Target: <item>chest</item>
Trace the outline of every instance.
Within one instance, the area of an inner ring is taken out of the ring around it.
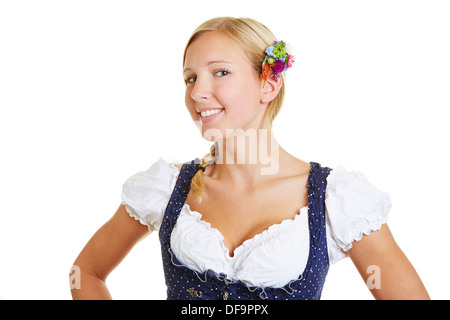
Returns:
[[[300,209],[306,206],[308,202],[307,191],[307,177],[301,176],[263,185],[254,190],[246,191],[239,189],[234,189],[225,185],[205,183],[205,190],[208,196],[199,204],[190,192],[186,202],[192,210],[199,212],[203,221],[208,223],[220,232],[223,237],[223,242],[232,258],[234,251],[247,240],[251,239],[273,226],[281,223],[286,220],[293,219],[300,213]]]

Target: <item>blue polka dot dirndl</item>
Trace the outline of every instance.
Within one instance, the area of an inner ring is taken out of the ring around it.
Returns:
[[[308,180],[308,214],[310,241],[310,249],[305,271],[282,288],[248,286],[240,280],[229,279],[226,274],[220,273],[210,270],[201,273],[191,269],[182,264],[173,253],[170,246],[170,236],[189,193],[191,180],[200,167],[197,159],[190,162],[183,164],[171,197],[165,211],[164,217],[159,232],[164,271],[167,288],[167,300],[220,300],[224,299],[243,300],[273,299],[280,300],[319,300],[329,267],[326,233],[325,204],[325,192],[327,183],[326,178],[332,169],[311,161],[311,169]]]

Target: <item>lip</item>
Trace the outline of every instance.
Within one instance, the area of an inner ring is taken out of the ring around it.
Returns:
[[[202,117],[200,113],[204,111],[211,110],[216,110],[220,108],[204,108],[206,109],[202,109],[198,112],[201,122],[203,123],[207,123],[212,121],[219,117],[223,114],[224,109],[220,109],[222,110],[218,113],[211,115],[207,117]]]

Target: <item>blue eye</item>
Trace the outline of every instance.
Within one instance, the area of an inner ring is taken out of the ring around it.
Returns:
[[[190,83],[194,83],[196,80],[196,76],[189,76],[191,77],[187,77],[185,80],[185,81],[187,84]]]
[[[221,77],[231,74],[230,73],[228,70],[220,70],[216,72],[217,75]]]

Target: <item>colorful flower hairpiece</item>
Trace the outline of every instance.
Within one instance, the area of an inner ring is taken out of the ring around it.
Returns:
[[[264,87],[270,75],[273,80],[277,81],[281,73],[292,67],[293,63],[295,62],[294,57],[291,53],[291,49],[287,47],[286,43],[282,41],[275,41],[273,45],[267,47],[265,51],[266,55],[263,61],[262,66],[262,72],[261,77],[264,81],[263,87]]]

